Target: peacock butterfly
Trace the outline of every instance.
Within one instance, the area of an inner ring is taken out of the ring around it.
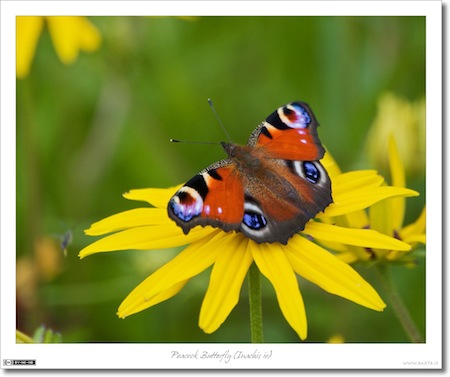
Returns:
[[[284,244],[296,233],[304,229],[306,223],[318,213],[332,203],[331,182],[325,169],[319,161],[324,155],[325,151],[317,135],[318,122],[309,106],[302,102],[293,102],[279,108],[266,118],[251,134],[246,146],[225,142],[220,143],[229,157],[215,163],[198,173],[174,194],[168,204],[168,214],[186,234],[196,225],[218,227],[227,232],[234,230],[240,232],[257,243],[270,242],[278,242]]]

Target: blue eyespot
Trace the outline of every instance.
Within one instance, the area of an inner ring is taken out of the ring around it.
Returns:
[[[203,201],[200,195],[196,190],[192,188],[187,186],[183,186],[171,199],[169,202],[169,207],[175,216],[182,221],[187,222],[193,218],[201,214],[203,209]]]
[[[302,163],[303,167],[303,171],[306,179],[312,183],[315,184],[319,181],[320,177],[320,173],[316,166],[312,162],[306,161]]]
[[[187,209],[172,201],[169,204],[174,214],[181,220],[186,222],[192,219],[195,215],[191,210]]]
[[[298,111],[297,116],[297,123],[304,125],[300,128],[305,128],[310,124],[311,120],[310,116],[307,110],[302,106],[298,104],[293,104],[293,107]]]
[[[266,226],[267,225],[267,221],[264,216],[258,213],[252,212],[245,212],[244,214],[243,223],[248,227],[251,229],[257,230],[262,228]]]

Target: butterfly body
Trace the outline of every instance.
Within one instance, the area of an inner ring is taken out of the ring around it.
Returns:
[[[191,228],[198,225],[219,227],[225,231],[238,231],[257,242],[278,242],[286,244],[289,238],[304,228],[307,222],[332,202],[331,193],[331,184],[327,173],[318,160],[323,157],[324,151],[316,132],[317,122],[308,105],[301,102],[295,102],[279,108],[273,113],[253,131],[246,146],[230,143],[220,143],[229,157],[213,164],[196,175],[177,191],[168,203],[168,214],[183,230],[187,234]]]

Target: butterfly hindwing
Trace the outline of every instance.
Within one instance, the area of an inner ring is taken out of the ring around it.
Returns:
[[[278,242],[286,244],[289,238],[299,231],[303,230],[307,222],[332,202],[331,193],[331,182],[326,171],[318,160],[310,162],[269,159],[264,163],[268,164],[264,169],[265,174],[259,179],[249,178],[245,179],[245,189],[244,218],[240,231],[257,242]],[[250,179],[254,181],[249,183]]]

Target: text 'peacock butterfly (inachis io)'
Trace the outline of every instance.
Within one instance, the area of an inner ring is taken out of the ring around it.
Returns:
[[[217,227],[227,231],[238,231],[258,243],[269,242],[278,242],[284,244],[296,233],[304,229],[306,223],[318,213],[326,208],[332,202],[331,191],[331,182],[325,169],[319,161],[324,155],[325,151],[317,135],[318,122],[309,106],[302,102],[293,102],[279,108],[266,118],[251,134],[246,146],[224,142],[220,143],[229,157],[210,165],[191,179],[173,195],[168,204],[168,214],[183,230],[186,235],[196,225]]]

